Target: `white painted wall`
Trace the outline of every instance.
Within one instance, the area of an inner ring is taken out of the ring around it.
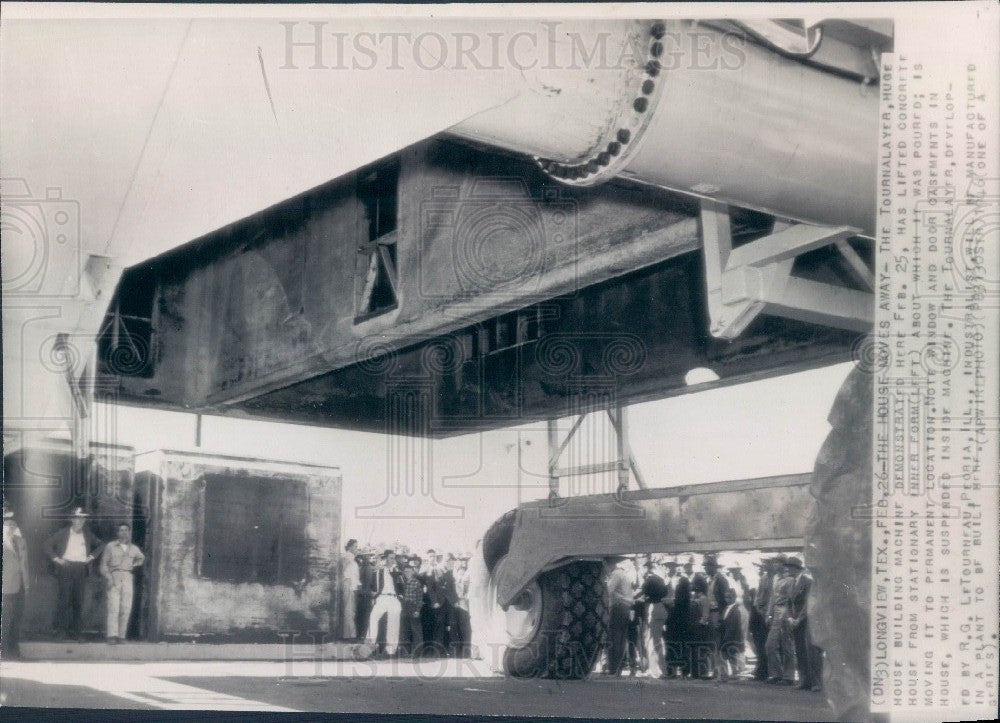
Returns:
[[[405,440],[405,445],[377,434],[220,417],[203,417],[202,448],[211,452],[340,466],[344,477],[343,533],[367,543],[401,543],[420,553],[429,548],[469,552],[491,522],[520,500],[539,499],[547,495],[546,432],[542,423],[437,441]],[[843,364],[777,378],[637,405],[628,410],[632,445],[641,470],[651,488],[810,471],[828,428],[826,414],[851,365]],[[112,419],[102,440],[131,445],[138,451],[160,448],[194,448],[195,415],[121,406],[105,410]],[[400,495],[390,494],[390,471],[422,468],[433,484],[423,491],[416,480],[413,494],[405,494],[406,473]],[[582,492],[613,491],[614,478],[590,478]],[[610,440],[598,427],[591,427],[589,440]],[[572,447],[567,454],[582,451]],[[519,475],[518,444],[521,448]]]

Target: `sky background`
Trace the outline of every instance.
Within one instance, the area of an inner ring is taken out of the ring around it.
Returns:
[[[340,467],[343,478],[342,534],[370,544],[406,544],[413,550],[471,551],[495,518],[522,502],[547,496],[546,427],[540,423],[435,441],[392,438],[379,434],[242,419],[205,416],[200,451]],[[847,363],[736,386],[719,388],[636,405],[629,408],[630,437],[634,455],[649,487],[667,487],[707,482],[809,472],[829,427],[826,418],[835,395],[852,364]],[[195,447],[196,415],[118,405],[112,412],[113,428],[101,439],[135,447],[137,452],[159,449],[191,450]],[[584,448],[575,443],[566,450],[566,460],[580,463],[605,461],[613,450],[613,437],[602,419],[592,416],[581,429]],[[611,474],[579,480],[575,494],[612,492],[616,485]],[[408,495],[405,484],[418,468],[427,470]],[[402,481],[402,494],[389,494],[396,481]]]

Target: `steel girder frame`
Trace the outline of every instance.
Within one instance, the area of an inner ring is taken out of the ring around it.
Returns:
[[[588,415],[587,410],[579,413],[565,436],[560,440],[557,419],[549,419],[547,423],[549,491],[549,499],[554,500],[560,496],[560,480],[565,478],[611,472],[615,472],[618,480],[617,491],[622,492],[628,490],[631,472],[639,489],[646,489],[647,485],[629,443],[627,406],[619,402],[605,409],[614,438],[615,455],[613,460],[580,465],[560,466],[560,460]]]
[[[726,204],[704,199],[701,204],[701,223],[711,335],[726,339],[736,339],[759,314],[765,313],[827,326],[861,332],[870,331],[874,316],[874,304],[872,272],[846,240],[857,235],[857,230],[847,226],[831,227],[777,221],[771,234],[738,247],[732,244],[730,210]],[[867,291],[800,278],[791,274],[796,257],[825,246],[833,246],[838,250]]]
[[[622,491],[612,494],[559,498],[526,504],[518,509],[508,552],[495,571],[498,603],[505,608],[539,573],[575,559],[650,552],[670,553],[802,548],[809,508],[811,473],[745,480],[720,482],[663,489]]]

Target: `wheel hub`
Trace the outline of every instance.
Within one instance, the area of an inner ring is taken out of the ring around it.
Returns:
[[[538,582],[534,581],[516,596],[506,610],[506,628],[508,636],[509,644],[516,647],[528,644],[534,637],[541,623],[542,603],[542,594]]]

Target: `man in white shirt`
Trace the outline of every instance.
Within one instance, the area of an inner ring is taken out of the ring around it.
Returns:
[[[720,655],[723,662],[718,674],[720,681],[724,681],[741,673],[743,668],[743,654],[745,650],[745,637],[742,606],[737,600],[736,592],[731,588],[727,588],[725,592],[725,600],[726,606],[721,617],[720,648]]]
[[[400,640],[401,602],[403,583],[401,575],[395,568],[395,551],[386,549],[382,556],[375,571],[374,590],[375,600],[370,615],[368,627],[368,637],[373,646],[381,618],[386,615],[386,642],[385,651],[388,656],[396,655]]]
[[[622,557],[611,557],[605,559],[605,566],[608,573],[607,586],[610,603],[610,617],[608,629],[608,648],[607,673],[618,677],[624,665],[627,652],[627,641],[629,620],[634,596],[634,592],[631,580],[632,575],[630,571],[633,566]]]
[[[145,557],[141,550],[131,542],[131,526],[122,522],[117,529],[117,540],[105,546],[101,556],[100,571],[107,583],[107,643],[118,644],[126,637],[128,624],[132,608],[134,592],[133,570],[143,564]]]
[[[468,568],[470,557],[470,553],[465,553],[458,556],[457,567],[454,572],[457,600],[452,610],[453,620],[453,634],[458,657],[470,657],[471,653],[471,637],[472,639],[469,599],[471,584],[471,579]]]
[[[341,637],[346,640],[353,640],[357,638],[356,622],[357,598],[361,583],[359,567],[356,560],[357,548],[357,540],[351,538],[346,545],[344,553],[338,559],[338,578],[339,607],[341,619]]]
[[[68,635],[81,640],[81,623],[86,579],[90,564],[99,555],[101,543],[85,526],[87,515],[79,506],[73,512],[70,525],[59,530],[46,541],[44,548],[47,555],[53,564],[58,583],[58,601],[54,628],[60,637]]]

